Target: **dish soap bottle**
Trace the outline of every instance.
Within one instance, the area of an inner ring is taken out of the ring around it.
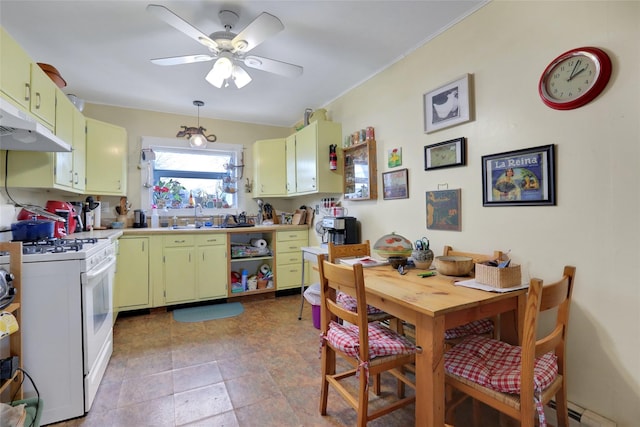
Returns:
[[[189,206],[191,207],[195,207],[195,202],[193,197],[192,192],[190,192],[189,201]]]

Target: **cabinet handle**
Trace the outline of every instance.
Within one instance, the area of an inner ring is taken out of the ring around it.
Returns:
[[[183,240],[174,240],[174,243],[185,243],[185,242],[184,238]]]
[[[73,178],[74,174],[72,170],[69,171],[70,175],[70,180],[68,181],[72,184],[74,183],[74,179]]]
[[[25,83],[25,93],[24,100],[26,101],[30,101],[31,97],[31,88],[29,83]]]
[[[189,263],[191,263],[191,253],[189,253]]]
[[[203,252],[202,255],[202,261],[205,261],[205,256]]]
[[[146,251],[145,250],[145,243],[144,241],[140,242],[142,243],[142,252]]]
[[[73,183],[78,184],[79,182],[79,175],[76,171],[75,176],[75,182]]]
[[[36,92],[36,109],[40,109],[41,105],[41,96],[39,92]]]

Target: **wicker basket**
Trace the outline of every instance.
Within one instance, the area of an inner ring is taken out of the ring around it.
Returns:
[[[520,265],[513,265],[503,268],[494,267],[479,263],[475,263],[475,281],[479,283],[491,286],[497,288],[507,288],[521,285],[521,270]]]

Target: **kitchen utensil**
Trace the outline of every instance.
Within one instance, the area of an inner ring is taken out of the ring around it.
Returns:
[[[30,219],[32,220],[23,220],[11,224],[12,236],[12,240],[17,241],[30,242],[50,239],[54,238],[54,228],[55,222],[50,220]]]
[[[435,258],[435,264],[437,272],[444,275],[455,276],[465,276],[469,274],[474,267],[473,258],[462,256],[439,256]]]
[[[429,240],[425,237],[421,238],[423,239],[417,240],[415,242],[415,249],[419,251],[428,250],[429,248]]]

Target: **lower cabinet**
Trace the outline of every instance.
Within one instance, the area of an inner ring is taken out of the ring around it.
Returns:
[[[276,232],[276,286],[278,290],[296,288],[300,288],[302,277],[302,258],[301,247],[308,245],[308,230],[291,230],[289,231],[282,231]],[[305,268],[305,283],[308,283],[308,268]]]
[[[116,310],[123,311],[150,307],[149,257],[149,237],[122,237],[119,240],[115,280],[115,294],[114,298]]]
[[[209,234],[200,236],[188,235],[173,235],[164,237],[163,248],[164,300],[166,304],[194,302],[200,300],[223,298],[227,297],[227,268],[226,257],[227,247],[225,234]]]

